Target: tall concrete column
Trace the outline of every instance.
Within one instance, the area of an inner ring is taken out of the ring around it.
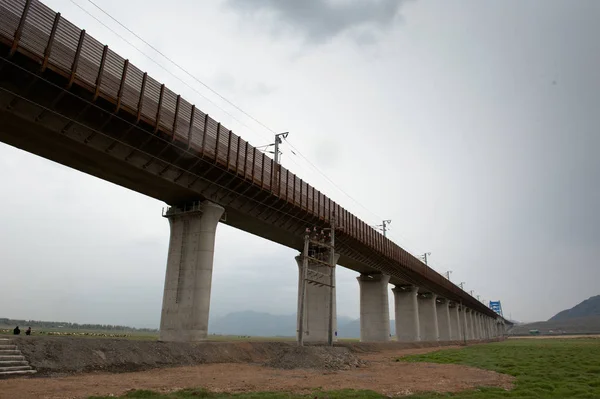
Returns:
[[[462,325],[464,337],[465,340],[471,340],[471,330],[469,324],[469,313],[470,315],[469,309],[463,306],[462,310],[461,311],[463,319],[462,321]]]
[[[436,303],[437,295],[430,293],[425,294],[420,294],[418,297],[418,305],[421,341],[439,341],[439,334]]]
[[[474,312],[472,309],[468,309],[470,310],[469,315],[468,321],[469,321],[470,338],[471,340],[475,340],[478,338],[477,337],[474,320]]]
[[[170,208],[166,215],[170,224],[170,237],[160,327],[160,340],[188,342],[201,341],[207,339],[216,228],[225,208],[207,201],[181,209],[174,207]]]
[[[450,339],[454,341],[462,340],[462,329],[460,313],[460,307],[458,303],[450,303],[450,309],[451,331],[451,335]]]
[[[317,342],[324,343],[328,342],[329,324],[329,301],[330,287],[322,285],[311,284],[307,284],[305,297],[304,308],[303,329],[305,342]],[[309,271],[314,271],[324,275],[329,275],[331,269],[327,266],[322,264],[309,262],[308,267]],[[299,269],[298,290],[298,315],[300,314],[300,310],[302,275],[302,256],[295,257]],[[336,291],[333,287],[333,322],[334,342],[336,339],[337,324],[336,305]],[[335,264],[339,259],[340,255],[335,253]],[[335,285],[335,273],[334,275],[334,287]]]
[[[395,319],[397,342],[415,342],[420,340],[420,330],[417,295],[418,295],[418,287],[414,286],[397,286],[392,290],[394,294],[395,306]]]
[[[482,338],[481,335],[480,323],[479,314],[478,312],[473,312],[473,320],[474,326],[475,338],[476,340],[480,340]]]
[[[484,315],[482,315],[482,322],[483,336],[485,340],[489,339],[488,320],[488,316]]]
[[[384,342],[390,340],[390,324],[388,294],[388,284],[390,279],[390,275],[380,274],[362,275],[357,278],[360,288],[360,314],[361,342]]]
[[[449,301],[445,298],[441,298],[436,301],[436,310],[438,323],[439,341],[450,341],[452,336],[452,329],[450,317]]]
[[[480,313],[478,313],[478,322],[480,333],[480,339],[485,339],[485,332],[483,324],[483,318],[484,316]]]
[[[483,326],[483,315],[480,313],[478,313],[477,316],[479,331],[479,339],[483,340],[484,338],[485,340],[485,334]]]

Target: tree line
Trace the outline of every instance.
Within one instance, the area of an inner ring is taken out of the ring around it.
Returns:
[[[0,325],[28,327],[45,329],[52,328],[60,328],[78,330],[92,330],[115,331],[127,331],[150,332],[157,332],[159,329],[145,328],[136,328],[127,326],[104,324],[83,324],[67,322],[46,321],[28,320],[21,320],[5,318],[0,318]]]

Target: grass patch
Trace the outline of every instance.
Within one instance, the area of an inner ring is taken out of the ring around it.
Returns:
[[[507,391],[497,388],[485,388],[453,394],[436,394],[430,393],[411,396],[412,399],[454,398],[459,399],[508,398],[531,399],[578,398],[600,398],[600,342],[596,339],[566,339],[528,340],[509,340],[504,342],[473,346],[457,350],[443,350],[426,354],[410,356],[399,359],[400,361],[415,362],[429,362],[447,364],[461,364],[495,371],[511,375],[516,377],[515,389]]]

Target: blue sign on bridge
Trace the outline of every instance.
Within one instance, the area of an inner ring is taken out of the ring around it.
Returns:
[[[498,314],[503,317],[501,302],[499,301],[490,301],[489,303],[489,307]]]

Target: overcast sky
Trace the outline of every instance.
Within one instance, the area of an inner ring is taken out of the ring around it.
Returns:
[[[453,271],[451,278],[486,299],[501,300],[506,315],[524,321],[543,320],[600,292],[600,155],[600,2],[593,0],[468,1],[418,0],[232,0],[218,1],[94,0],[97,4],[203,81],[275,131],[288,131],[297,156],[286,143],[282,163],[368,222],[377,225],[381,218],[392,219],[390,238],[414,254],[431,252],[431,265],[440,272]],[[103,323],[158,327],[169,234],[168,221],[161,217],[161,202],[0,143],[0,169],[2,221],[0,231],[0,317]],[[296,309],[297,269],[294,251],[222,224],[218,229],[214,267],[211,317],[246,309],[291,315]],[[49,0],[45,3],[257,146],[270,143],[272,134],[176,69],[85,0],[73,0],[164,66],[164,70],[67,0]],[[358,285],[354,271],[338,270],[338,313],[352,318],[359,315]],[[355,200],[351,199],[311,168],[301,153]]]

